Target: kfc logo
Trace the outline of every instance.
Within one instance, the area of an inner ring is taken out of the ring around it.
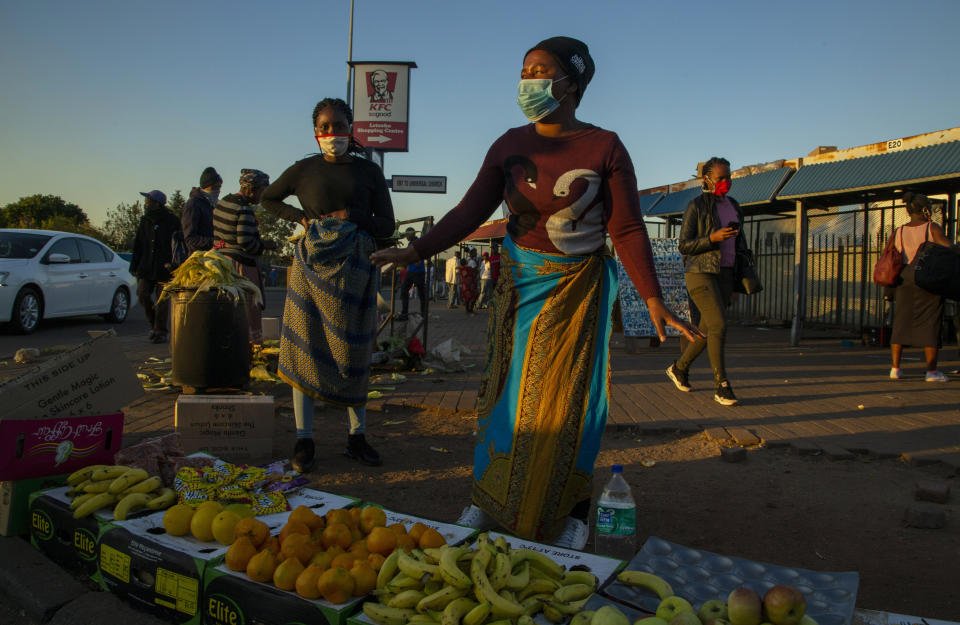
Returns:
[[[389,103],[393,102],[393,94],[396,86],[397,72],[389,72],[379,69],[371,72],[367,72],[367,92],[370,99],[371,103]]]

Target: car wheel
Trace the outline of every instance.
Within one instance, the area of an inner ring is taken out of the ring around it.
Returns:
[[[128,315],[130,304],[129,294],[127,290],[121,287],[115,291],[111,304],[110,312],[103,316],[107,321],[113,323],[120,323],[124,322]]]
[[[37,290],[31,287],[24,287],[18,294],[14,302],[11,318],[11,323],[16,330],[23,334],[31,334],[37,327],[42,317],[42,304],[40,295]]]

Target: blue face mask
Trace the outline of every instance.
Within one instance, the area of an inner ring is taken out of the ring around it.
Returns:
[[[517,101],[524,115],[532,122],[539,121],[557,109],[565,95],[558,100],[553,97],[552,90],[552,84],[566,78],[565,76],[555,80],[547,79],[522,79],[518,86],[518,96]]]

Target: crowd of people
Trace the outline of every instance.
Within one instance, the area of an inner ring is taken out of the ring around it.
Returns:
[[[178,222],[169,217],[161,191],[145,193],[146,208],[130,269],[141,278],[140,294],[155,340],[166,340],[166,315],[150,301],[170,271],[163,258],[164,237],[180,229],[189,251],[218,249],[233,260],[241,273],[263,288],[256,258],[276,245],[260,238],[253,205],[303,227],[288,273],[281,336],[278,375],[291,386],[297,431],[291,460],[296,471],[309,472],[316,466],[312,413],[318,400],[347,408],[347,456],[369,465],[380,465],[380,456],[365,439],[367,389],[376,325],[381,266],[403,267],[400,320],[409,316],[409,298],[416,293],[423,315],[436,282],[444,284],[448,308],[489,308],[488,357],[480,385],[471,501],[457,522],[481,529],[502,528],[520,537],[580,549],[586,543],[594,466],[609,411],[608,368],[612,310],[619,282],[608,237],[642,300],[661,341],[669,324],[686,340],[683,353],[666,371],[679,391],[690,392],[689,370],[705,349],[714,375],[715,401],[726,406],[738,403],[725,368],[726,314],[733,292],[741,290],[742,259],[748,256],[741,208],[730,195],[730,162],[713,157],[702,167],[703,192],[686,208],[679,243],[693,315],[692,324],[680,318],[664,304],[638,197],[634,166],[617,134],[576,118],[576,111],[596,70],[586,43],[567,37],[551,37],[530,48],[523,56],[516,101],[531,124],[507,130],[489,149],[473,184],[460,202],[423,236],[407,227],[404,247],[394,246],[394,211],[382,170],[366,158],[352,136],[353,112],[342,99],[324,98],[312,111],[313,132],[321,153],[293,163],[274,183],[260,170],[241,170],[239,192],[219,198],[223,180],[212,167],[204,170]],[[899,291],[891,377],[899,377],[900,346],[933,344],[932,326],[943,306],[917,292],[906,271]],[[491,216],[505,199],[510,211],[505,239],[479,256],[476,247],[462,247],[443,263],[443,281],[435,280],[428,260],[458,244]],[[925,197],[906,198],[912,222],[899,229],[900,248],[909,261],[923,239],[944,243],[943,233],[924,216]],[[259,311],[249,307],[251,342],[261,341]],[[928,370],[936,371],[936,348],[927,347]],[[301,208],[284,202],[295,195]]]

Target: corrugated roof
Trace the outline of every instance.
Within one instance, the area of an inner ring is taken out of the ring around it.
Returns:
[[[506,236],[507,219],[500,219],[487,222],[482,225],[476,230],[463,240],[468,241],[480,239],[503,238]]]
[[[660,192],[644,195],[640,195],[639,198],[641,211],[644,216],[649,215],[652,208],[663,198],[665,194]]]
[[[647,213],[647,216],[662,216],[678,214],[682,214],[685,210],[688,203],[703,192],[699,186],[695,186],[690,188],[667,194]]]
[[[741,177],[733,178],[729,195],[742,206],[747,206],[769,202],[774,198],[784,183],[795,171],[792,167],[783,167],[777,169]]]
[[[796,199],[842,192],[850,192],[880,188],[960,176],[960,140],[935,145],[834,162],[820,163],[801,167],[792,177],[778,194],[778,199]]]

